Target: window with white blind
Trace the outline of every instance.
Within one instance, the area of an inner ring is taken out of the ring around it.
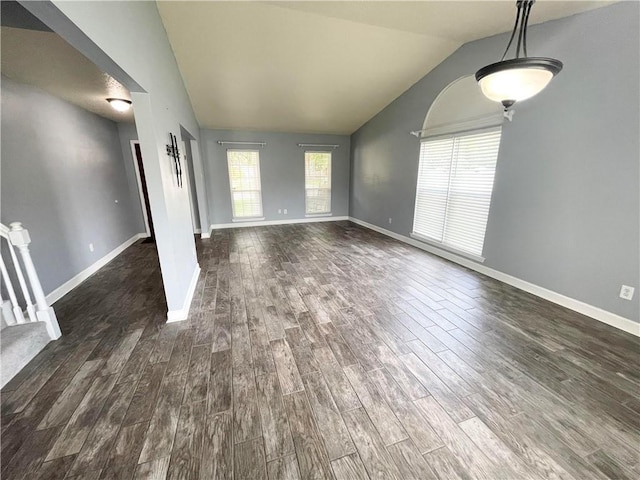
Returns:
[[[260,171],[259,152],[250,150],[228,150],[227,154],[233,217],[235,219],[245,219],[263,217]]]
[[[485,234],[490,205],[502,127],[498,127],[472,133],[459,134],[445,138],[425,140],[421,143],[413,232],[414,236],[450,247],[456,250],[478,257],[482,255]]]
[[[306,215],[318,215],[331,213],[331,167],[332,157],[331,152],[317,152],[307,151],[305,154],[305,193]]]

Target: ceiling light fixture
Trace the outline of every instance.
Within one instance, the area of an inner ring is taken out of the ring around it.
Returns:
[[[562,70],[563,65],[561,61],[552,58],[527,56],[527,29],[530,12],[535,0],[516,0],[517,12],[516,21],[506,49],[500,62],[487,65],[476,72],[475,77],[484,95],[491,100],[502,103],[506,112],[514,103],[533,97],[545,88],[556,74]],[[515,59],[504,60],[513,42],[517,31],[518,35]],[[522,47],[523,57],[520,57]]]
[[[112,98],[106,98],[107,102],[117,111],[120,112],[124,112],[128,111],[131,107],[132,102],[128,100],[124,99]]]

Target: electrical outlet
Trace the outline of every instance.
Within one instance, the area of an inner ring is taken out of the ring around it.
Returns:
[[[391,216],[388,220],[388,223],[391,224],[392,224],[392,220]]]
[[[619,296],[624,299],[628,300],[632,300],[634,295],[635,288],[630,286],[624,285],[622,285]]]
[[[284,209],[284,213],[286,216],[287,212],[287,209]]]
[[[278,214],[282,214],[282,209],[278,209]]]
[[[94,250],[94,246],[92,242],[91,244],[90,242],[89,247],[90,252],[93,252]]]

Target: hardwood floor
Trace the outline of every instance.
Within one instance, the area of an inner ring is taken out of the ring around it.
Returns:
[[[136,244],[55,306],[64,335],[50,344],[2,390],[2,479],[316,479],[613,479],[638,478],[640,434],[640,341],[634,337],[446,261],[347,222],[223,230],[197,244],[201,271],[189,321],[165,325],[166,310],[154,245]]]

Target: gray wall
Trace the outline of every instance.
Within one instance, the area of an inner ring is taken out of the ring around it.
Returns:
[[[128,179],[130,194],[134,204],[136,206],[134,214],[140,232],[145,232],[146,228],[142,208],[138,183],[135,171],[133,152],[131,148],[131,141],[138,141],[138,134],[134,123],[119,123],[117,124],[121,147]],[[191,142],[185,137],[185,142],[187,153],[188,161],[185,167],[189,169],[190,188],[192,197],[196,203],[194,205],[196,209],[196,223],[195,228],[199,228],[198,208],[195,184],[193,170],[193,162],[191,152]]]
[[[226,150],[234,146],[222,146],[217,144],[217,140],[246,141],[265,141],[267,146],[259,149],[262,190],[263,210],[265,221],[305,219],[305,190],[304,148],[298,147],[297,143],[326,144],[339,144],[340,148],[332,150],[332,216],[348,216],[349,207],[350,138],[348,136],[283,133],[265,133],[213,130],[201,130],[201,138],[209,198],[210,224],[224,224],[232,222],[232,212]],[[278,209],[288,209],[288,215],[278,214]]]
[[[639,317],[639,191],[640,71],[639,6],[638,2],[623,2],[597,10],[531,27],[528,38],[530,56],[553,56],[564,61],[565,68],[543,93],[515,107],[514,121],[504,125],[484,250],[485,265],[500,271],[636,321]],[[350,214],[354,217],[407,236],[412,228],[418,161],[419,141],[408,133],[420,128],[430,105],[440,91],[457,78],[474,73],[479,67],[498,60],[507,42],[506,34],[466,44],[352,135],[352,160]],[[637,287],[633,302],[618,298],[621,283]]]
[[[124,2],[70,2],[62,0],[51,0],[39,2],[23,2],[23,6],[45,23],[102,69],[124,84],[130,90],[143,157],[161,269],[169,315],[174,320],[185,317],[196,275],[199,271],[189,210],[188,191],[176,184],[172,165],[166,154],[169,132],[178,133],[183,126],[196,139],[199,127],[155,2],[136,1]],[[118,25],[116,36],[112,25]]]
[[[1,131],[2,135],[1,222],[6,225],[14,221],[21,221],[31,233],[31,252],[46,295],[141,231],[135,214],[136,205],[132,202],[116,124],[30,86],[18,83],[3,76],[1,92],[2,104]],[[89,252],[88,243],[94,243],[94,252]]]

